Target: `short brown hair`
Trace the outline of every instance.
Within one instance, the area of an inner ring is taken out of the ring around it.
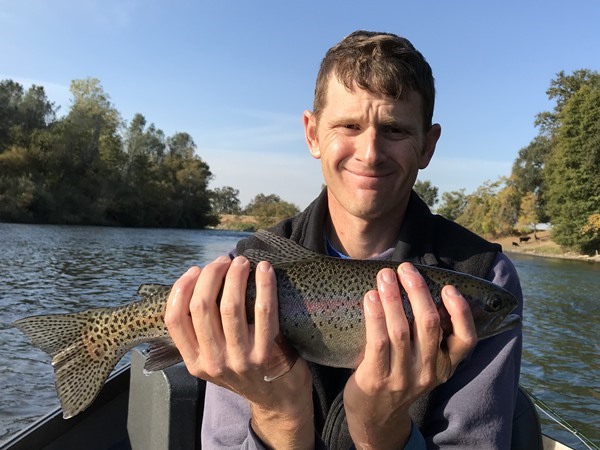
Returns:
[[[432,123],[435,95],[434,81],[431,68],[420,52],[405,38],[389,33],[361,31],[354,32],[328,50],[321,64],[316,83],[313,111],[317,119],[326,102],[327,86],[332,73],[350,90],[354,82],[358,87],[398,99],[402,98],[403,88],[407,87],[421,96],[424,127],[429,128]]]

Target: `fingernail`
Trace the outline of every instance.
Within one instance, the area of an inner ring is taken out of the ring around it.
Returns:
[[[396,278],[393,272],[388,270],[384,270],[382,274],[382,277],[383,281],[387,284],[393,284],[396,282]]]
[[[375,305],[379,302],[379,298],[376,294],[372,292],[368,292],[365,296],[366,301],[364,303],[365,309],[367,314],[371,316],[380,316],[380,310]]]
[[[215,261],[219,263],[226,263],[231,262],[231,260],[228,256],[224,255],[220,255]]]
[[[257,268],[262,272],[267,272],[270,270],[271,266],[268,262],[264,261],[262,261],[258,264]]]
[[[448,285],[447,287],[446,285],[445,291],[447,295],[452,296],[458,297],[461,296],[461,295],[457,289],[453,286],[452,285]]]
[[[366,294],[366,298],[370,301],[374,303],[378,302],[378,297],[375,293],[371,292],[369,292]]]
[[[401,271],[405,273],[416,273],[418,272],[414,265],[410,264],[403,264],[401,267]]]
[[[244,257],[241,257],[239,256],[234,259],[232,264],[235,265],[244,265],[247,261],[248,260]]]
[[[195,267],[191,267],[181,276],[191,276],[195,270]]]

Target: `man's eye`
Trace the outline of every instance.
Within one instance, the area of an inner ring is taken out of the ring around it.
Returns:
[[[392,126],[388,126],[383,128],[382,131],[384,135],[391,139],[403,139],[410,135],[410,133],[404,128]]]
[[[403,129],[398,127],[391,126],[387,126],[382,128],[384,129],[382,130],[384,133],[395,134],[406,134],[406,130]]]
[[[357,130],[359,129],[358,125],[354,124],[345,124],[344,123],[343,128],[351,130]]]

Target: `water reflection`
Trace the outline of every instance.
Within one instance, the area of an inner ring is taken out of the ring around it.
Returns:
[[[9,327],[10,323],[18,318],[34,314],[71,312],[92,307],[113,306],[134,300],[138,285],[147,282],[171,284],[191,265],[203,265],[218,256],[231,250],[246,234],[217,231],[134,229],[90,227],[17,225],[0,223],[0,239],[3,244],[0,254],[0,265],[3,281],[0,286],[0,380],[3,386],[0,402],[0,441],[59,405],[54,388],[53,373],[47,355],[33,347],[21,333]]]
[[[597,312],[598,296],[600,289],[600,265],[591,263],[537,258],[518,255],[511,255],[519,272],[525,297],[523,366],[521,382],[543,401],[589,438],[598,443],[600,439],[597,419],[600,415],[600,356],[598,338],[600,319]],[[542,416],[543,424],[551,430],[553,435],[576,448],[586,448],[561,427]]]

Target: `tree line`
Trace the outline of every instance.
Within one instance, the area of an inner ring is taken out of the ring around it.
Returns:
[[[274,195],[259,194],[243,209],[239,203],[239,191],[230,186],[207,189],[213,176],[207,163],[196,154],[196,145],[189,133],[179,132],[169,137],[138,113],[127,125],[96,78],[88,78],[71,82],[72,102],[67,114],[57,119],[57,107],[47,99],[43,87],[33,86],[28,89],[11,80],[0,81],[0,220],[18,222],[202,228],[217,224],[221,214],[247,214],[257,218],[257,226],[264,227],[298,212],[298,207]],[[555,104],[553,110],[539,113],[534,120],[539,134],[525,147],[520,149],[509,176],[485,183],[468,195],[464,190],[442,193],[437,212],[489,238],[532,231],[537,223],[551,223],[555,242],[583,253],[594,253],[600,249],[600,73],[583,68],[568,75],[561,71],[551,82],[546,94]],[[438,189],[429,182],[418,181],[415,188],[430,206],[438,204]]]
[[[562,70],[551,82],[546,92],[550,100],[555,102],[554,110],[539,113],[534,120],[539,134],[525,147],[520,150],[513,164],[510,176],[486,182],[470,195],[463,190],[443,193],[437,212],[485,236],[494,238],[512,234],[534,231],[537,223],[551,223],[553,240],[560,245],[583,253],[594,254],[600,250],[600,73],[586,69],[580,69],[567,76]],[[437,200],[437,189],[428,184],[415,187],[433,198],[432,206]]]
[[[181,132],[168,136],[153,124],[148,124],[144,116],[138,112],[127,125],[96,78],[89,78],[71,82],[72,102],[66,114],[58,119],[58,108],[47,98],[43,87],[35,85],[26,90],[18,83],[11,80],[0,81],[0,220],[25,223],[108,225],[147,227],[201,228],[217,224],[224,207],[222,201],[234,190],[233,203],[226,208],[241,212],[237,191],[230,187],[207,189],[213,176],[207,163],[196,154],[196,145],[189,133]],[[259,194],[246,208],[247,212],[261,218],[260,224],[264,226],[277,219],[296,213],[298,208],[274,195]]]
[[[72,81],[70,88],[72,100],[69,110],[63,117],[57,118],[57,107],[47,99],[43,87],[33,86],[26,90],[20,84],[10,80],[0,81],[0,220],[37,223],[180,227],[202,227],[214,224],[218,221],[212,213],[207,185],[212,176],[207,164],[195,154],[196,145],[188,133],[180,132],[168,137],[152,124],[148,125],[143,115],[137,113],[127,127],[97,78]]]

